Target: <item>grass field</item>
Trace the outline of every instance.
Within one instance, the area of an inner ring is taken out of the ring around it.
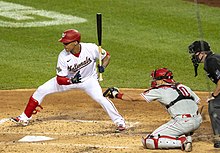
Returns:
[[[110,52],[112,58],[109,66],[104,74],[104,81],[100,83],[104,87],[113,86],[135,88],[145,88],[149,86],[149,75],[152,70],[159,67],[169,67],[173,72],[176,80],[181,82],[189,86],[194,90],[198,90],[207,91],[207,84],[214,86],[211,82],[206,80],[202,63],[199,67],[199,76],[195,78],[192,64],[189,56],[187,52],[187,46],[192,42],[200,38],[198,27],[195,7],[194,3],[178,0],[168,0],[164,1],[158,0],[76,0],[67,0],[63,1],[57,0],[37,0],[32,1],[28,0],[5,0],[0,2],[10,2],[33,8],[37,10],[52,11],[67,15],[80,17],[87,20],[86,22],[69,24],[64,22],[60,25],[56,25],[36,27],[3,27],[2,22],[24,25],[29,22],[49,21],[52,19],[33,14],[27,16],[31,16],[35,19],[26,19],[20,20],[3,16],[1,12],[5,12],[4,7],[0,6],[0,31],[1,35],[0,42],[0,68],[1,70],[0,89],[35,88],[45,82],[56,74],[55,69],[58,54],[64,47],[57,41],[64,30],[72,28],[78,29],[81,33],[83,42],[92,42],[97,43],[96,24],[96,13],[100,12],[103,16],[103,43],[102,47]],[[220,22],[220,9],[203,5],[199,6],[204,37],[211,45],[214,52],[218,53],[220,46],[219,40]],[[11,9],[8,14],[18,10]],[[18,17],[17,12],[14,16]]]

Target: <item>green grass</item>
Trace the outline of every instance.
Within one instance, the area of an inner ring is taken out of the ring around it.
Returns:
[[[200,37],[198,30],[197,18],[194,4],[180,0],[168,0],[164,1],[158,0],[76,0],[67,0],[63,1],[53,0],[40,0],[36,1],[24,0],[7,0],[7,2],[13,2],[43,10],[60,12],[61,13],[86,18],[88,22],[72,25],[68,24],[64,25],[34,28],[0,28],[1,37],[0,42],[0,66],[1,70],[0,89],[32,88],[36,88],[47,80],[56,75],[55,67],[56,67],[57,56],[64,47],[57,41],[61,36],[61,34],[64,30],[72,28],[78,29],[81,33],[83,42],[93,42],[97,43],[96,24],[96,13],[100,12],[103,16],[103,39],[102,47],[110,52],[112,58],[109,66],[103,76],[105,80],[101,83],[102,87],[115,86],[121,87],[144,88],[149,87],[150,72],[156,68],[163,67],[169,67],[173,72],[176,80],[189,86],[194,90],[198,90],[207,91],[207,82],[212,87],[215,85],[206,79],[203,69],[203,63],[199,67],[199,76],[195,78],[192,64],[187,51],[187,46],[192,42]],[[204,5],[200,5],[200,13],[202,21],[202,25],[205,39],[210,42],[212,49],[217,53],[220,46],[219,40],[220,22],[220,8],[209,7]],[[0,20],[6,20],[6,19],[0,16]],[[50,7],[53,2],[54,7]],[[43,20],[42,17],[37,20]]]

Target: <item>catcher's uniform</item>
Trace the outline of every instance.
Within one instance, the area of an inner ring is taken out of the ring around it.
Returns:
[[[156,130],[146,137],[145,141],[146,141],[147,148],[172,148],[181,147],[181,146],[185,140],[192,141],[189,135],[201,125],[202,119],[201,115],[198,112],[198,108],[197,104],[200,100],[198,96],[188,87],[182,84],[178,84],[174,85],[166,84],[168,85],[162,85],[148,90],[140,94],[147,102],[151,102],[157,100],[163,105],[164,105],[171,117],[171,120],[158,128]]]

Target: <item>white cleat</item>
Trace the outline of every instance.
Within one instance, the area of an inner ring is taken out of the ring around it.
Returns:
[[[126,127],[121,124],[116,128],[115,133],[119,133],[126,130]]]
[[[191,152],[192,150],[192,144],[193,143],[189,142],[185,144],[184,143],[185,151],[186,152]]]
[[[20,119],[19,115],[18,117],[13,118],[13,117],[10,119],[11,121],[19,125],[26,126],[30,123],[29,122],[28,120],[24,120]]]

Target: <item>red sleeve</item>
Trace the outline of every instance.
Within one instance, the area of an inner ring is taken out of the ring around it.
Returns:
[[[61,85],[67,85],[71,84],[70,81],[70,79],[66,77],[62,76],[57,76],[56,79],[58,84]]]
[[[106,52],[106,56],[110,55],[110,54],[107,50]]]

